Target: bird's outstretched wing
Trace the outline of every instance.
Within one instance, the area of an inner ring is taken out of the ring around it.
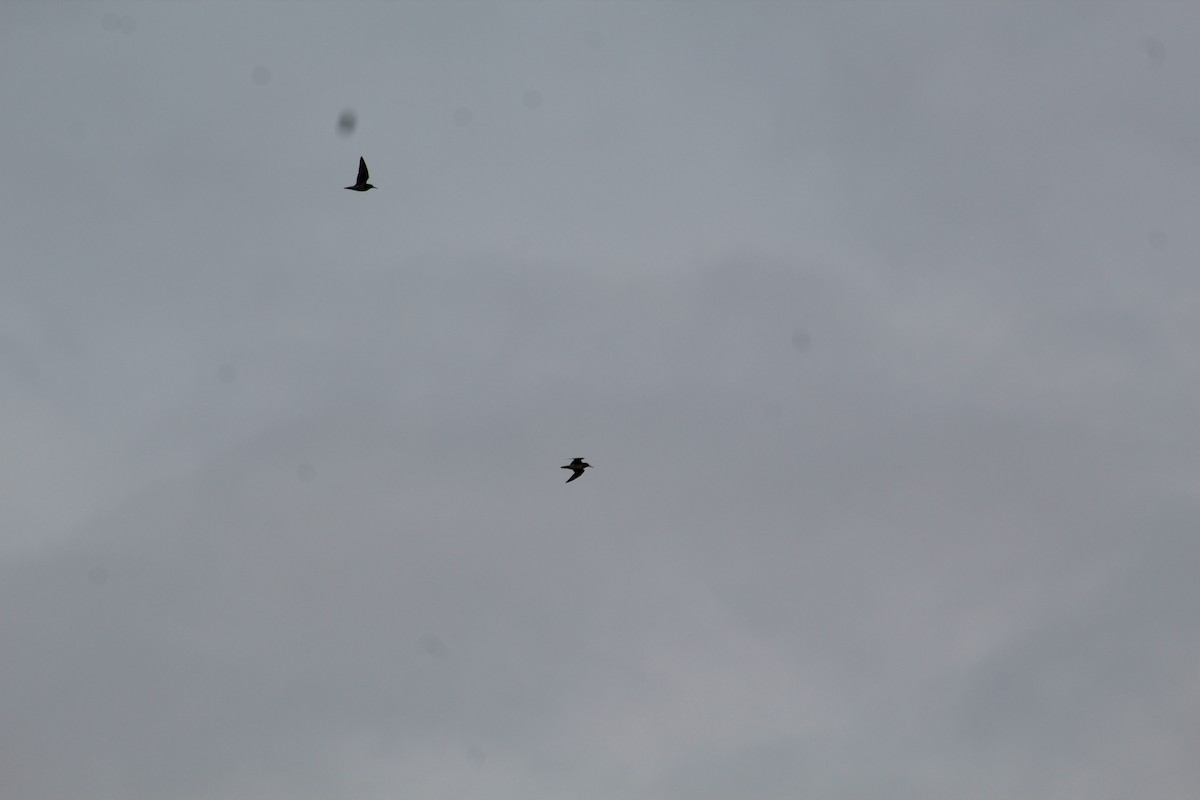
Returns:
[[[367,166],[365,163],[365,158],[360,156],[360,160],[356,184],[361,185],[367,183],[369,179],[369,175]]]
[[[566,483],[569,483],[581,476],[585,471],[581,469],[576,469],[573,473],[573,475],[567,479]]]

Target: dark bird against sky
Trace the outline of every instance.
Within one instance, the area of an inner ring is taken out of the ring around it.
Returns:
[[[369,183],[369,173],[363,157],[360,157],[356,183],[354,185],[345,187],[344,188],[355,191],[364,192],[376,187]]]
[[[565,465],[560,468],[573,470],[572,476],[567,479],[566,484],[576,479],[581,476],[586,468],[592,467],[582,459],[577,457],[568,465]]]

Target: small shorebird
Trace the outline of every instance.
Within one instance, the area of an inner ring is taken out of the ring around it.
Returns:
[[[566,482],[568,483],[578,478],[583,474],[585,469],[592,467],[581,458],[576,457],[569,465],[565,465],[560,468],[573,470],[572,476],[568,478]]]
[[[355,185],[344,187],[346,189],[352,190],[360,192],[364,192],[376,187],[368,182],[369,178],[368,169],[365,163],[365,159],[360,157],[359,166]]]

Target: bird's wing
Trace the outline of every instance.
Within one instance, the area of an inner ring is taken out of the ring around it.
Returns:
[[[357,184],[364,184],[368,182],[369,178],[368,168],[365,163],[365,159],[360,156],[360,160],[357,178]]]
[[[574,471],[572,476],[567,479],[566,484],[576,479],[581,476],[585,472],[581,468]]]

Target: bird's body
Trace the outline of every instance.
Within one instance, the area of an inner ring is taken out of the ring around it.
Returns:
[[[363,157],[360,157],[359,166],[355,185],[344,187],[346,189],[361,192],[365,192],[376,187],[369,183],[369,173]]]
[[[571,463],[560,468],[573,470],[573,474],[565,481],[568,483],[578,478],[583,474],[585,469],[592,467],[581,458],[573,458]]]

